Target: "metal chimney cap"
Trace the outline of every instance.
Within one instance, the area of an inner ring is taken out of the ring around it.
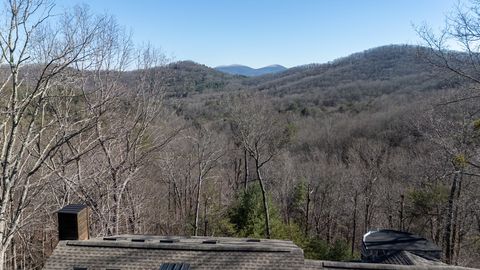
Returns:
[[[63,208],[57,211],[57,213],[75,214],[78,213],[84,209],[88,207],[87,206],[83,204],[70,204],[63,207]]]

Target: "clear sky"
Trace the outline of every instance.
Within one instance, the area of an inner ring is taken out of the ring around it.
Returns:
[[[289,67],[311,63],[322,63],[373,47],[390,44],[420,44],[419,40],[412,24],[418,25],[426,22],[436,30],[444,24],[444,18],[453,8],[458,1],[452,0],[134,0],[56,0],[57,7],[67,7],[78,4],[87,4],[96,13],[108,13],[114,15],[120,23],[133,32],[136,43],[149,42],[159,47],[175,60],[190,60],[213,67],[218,65],[241,64],[258,67],[274,64],[279,64]]]

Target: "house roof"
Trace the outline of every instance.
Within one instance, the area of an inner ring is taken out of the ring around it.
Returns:
[[[169,237],[153,236],[121,235],[116,237],[98,238],[81,241],[60,241],[53,253],[47,261],[44,270],[81,268],[94,269],[159,269],[162,264],[171,263],[185,263],[190,265],[191,269],[277,269],[296,269],[304,264],[303,251],[291,241],[256,239],[222,238],[196,237]]]
[[[446,264],[445,264],[440,261],[430,258],[425,258],[407,251],[397,251],[384,257],[377,261],[377,263],[384,264],[408,265],[440,265],[446,266]]]
[[[300,270],[341,269],[364,269],[407,270],[421,269],[444,270],[461,270],[466,268],[443,265],[432,265],[420,260],[411,265],[376,264],[355,262],[340,262],[305,260],[302,249],[290,241],[259,239],[226,238],[222,237],[176,237],[137,235],[120,235],[115,237],[95,238],[81,241],[77,240],[60,241],[54,251],[45,264],[43,270],[72,269],[102,270],[111,269],[149,269],[181,269],[204,270],[208,269],[237,270],[251,270],[255,269],[270,270],[296,269]]]
[[[388,230],[384,229],[382,230],[372,231],[364,235],[363,242],[364,246],[366,250],[395,250],[418,251],[424,251],[441,252],[441,249],[437,246],[423,237],[406,232],[397,231],[393,230]]]
[[[348,270],[474,270],[476,269],[456,266],[446,265],[426,265],[422,264],[410,265],[405,265],[385,264],[353,262],[347,262],[325,261],[309,260],[305,260],[304,266],[303,270],[313,270],[326,269],[337,270],[341,269]]]

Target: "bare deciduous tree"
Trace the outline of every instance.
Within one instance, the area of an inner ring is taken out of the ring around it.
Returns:
[[[52,5],[48,1],[36,0],[10,0],[2,8],[2,22],[0,34],[0,59],[2,78],[0,90],[1,101],[0,126],[3,135],[0,141],[1,178],[0,215],[0,270],[4,267],[5,253],[17,231],[31,218],[31,213],[35,213],[35,207],[41,206],[35,200],[42,191],[45,181],[51,174],[42,169],[49,160],[62,147],[81,134],[94,128],[94,117],[88,111],[74,106],[75,100],[82,99],[82,94],[76,83],[76,72],[72,69],[75,65],[88,60],[92,57],[91,50],[94,46],[94,38],[101,30],[103,18],[92,18],[82,9],[76,9],[73,13],[58,17],[56,21],[51,20]],[[85,152],[79,152],[66,158],[70,162],[80,157]],[[28,213],[25,210],[32,207]]]
[[[218,137],[214,137],[213,133],[205,127],[199,126],[194,137],[192,137],[194,149],[194,163],[196,171],[196,196],[195,203],[194,226],[193,235],[198,236],[199,222],[200,202],[203,182],[206,180],[209,174],[218,164],[219,159],[224,155],[225,151],[221,145]]]
[[[270,219],[265,179],[262,173],[263,167],[270,162],[282,151],[291,138],[293,130],[289,128],[284,118],[282,118],[272,109],[267,101],[258,97],[253,97],[246,101],[234,103],[229,113],[230,114],[231,128],[236,139],[244,148],[254,162],[256,177],[261,189],[265,220],[265,231],[267,238],[271,237]]]

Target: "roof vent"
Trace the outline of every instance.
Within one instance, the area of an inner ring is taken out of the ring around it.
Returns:
[[[177,243],[181,241],[178,239],[162,239],[161,238],[160,243]]]
[[[261,240],[259,239],[247,239],[246,242],[261,242]]]
[[[164,263],[160,266],[160,270],[189,270],[191,269],[189,264],[185,263]]]
[[[218,242],[218,240],[210,239],[212,240],[205,240],[201,243],[206,244],[217,244]]]
[[[115,241],[118,239],[114,237],[103,237],[103,240],[106,241]]]
[[[138,238],[135,238],[131,239],[131,242],[145,242],[145,239]]]

